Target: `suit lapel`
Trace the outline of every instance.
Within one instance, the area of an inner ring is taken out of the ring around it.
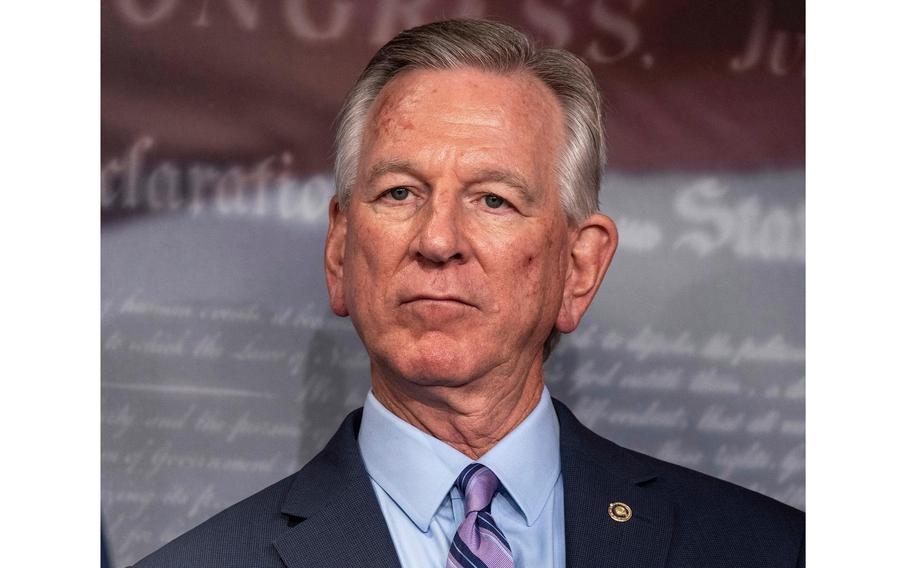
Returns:
[[[322,452],[304,467],[297,475],[282,507],[282,513],[299,522],[273,543],[284,563],[290,568],[399,566],[397,555],[382,513],[360,455],[356,440],[362,414],[360,410],[350,414]]]
[[[663,568],[665,564],[672,534],[673,507],[663,494],[648,485],[656,477],[628,451],[598,436],[583,426],[562,403],[554,400],[560,424],[561,458],[564,487],[567,568],[629,568]],[[608,512],[613,503],[621,503],[631,509],[631,516],[625,523],[614,520]]]
[[[583,426],[561,402],[553,400],[560,423],[561,455],[564,489],[567,568],[664,568],[672,534],[673,507],[663,494],[648,485],[656,477],[628,451],[598,436]],[[282,513],[299,522],[272,543],[288,568],[304,568],[400,566],[392,540],[359,452],[356,439],[362,412],[358,410],[350,414],[323,451],[298,473],[282,507]],[[625,522],[614,521],[608,513],[612,503],[623,503],[632,510],[631,518]]]

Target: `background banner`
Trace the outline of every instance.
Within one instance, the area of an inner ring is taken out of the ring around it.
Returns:
[[[101,165],[102,257],[102,507],[113,565],[127,565],[232,503],[296,470],[320,449],[348,411],[361,405],[369,387],[368,361],[349,320],[335,317],[328,308],[321,263],[327,208],[332,192],[332,124],[343,97],[376,49],[401,29],[444,17],[487,16],[518,27],[545,45],[567,48],[585,59],[596,75],[607,103],[609,170],[601,190],[601,209],[618,221],[621,247],[594,304],[577,332],[565,337],[546,365],[548,387],[592,429],[618,443],[740,484],[804,508],[804,242],[805,44],[803,3],[769,1],[527,0],[510,2],[406,0],[316,2],[303,0],[110,0],[102,2],[102,161]]]

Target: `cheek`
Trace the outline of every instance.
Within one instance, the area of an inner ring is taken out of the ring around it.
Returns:
[[[561,296],[561,290],[557,289],[562,277],[562,266],[561,243],[548,232],[543,238],[537,239],[533,243],[527,240],[519,244],[521,248],[519,257],[515,267],[516,271],[521,273],[521,277],[517,279],[518,286],[524,289],[527,294],[543,295],[552,293]]]
[[[345,269],[348,296],[356,298],[366,295],[383,279],[381,261],[385,256],[382,250],[384,241],[380,232],[373,228],[360,225],[356,229],[348,231],[346,249]]]
[[[387,227],[380,223],[365,222],[369,219],[362,219],[355,217],[350,224],[347,236],[348,240],[347,246],[353,251],[353,258],[355,263],[359,268],[363,265],[373,270],[380,270],[382,261],[393,256],[392,247],[396,240]]]
[[[501,263],[503,277],[511,281],[512,287],[524,294],[537,294],[549,276],[553,264],[550,260],[551,250],[545,239],[530,239],[526,238],[512,244],[512,248],[503,254],[502,259],[508,258],[510,260]]]
[[[393,292],[393,288],[395,273],[408,249],[407,235],[403,232],[394,230],[399,226],[366,221],[370,220],[353,218],[347,234],[345,270],[347,288],[346,293],[355,303],[355,307],[372,311],[385,303]]]
[[[550,234],[552,230],[547,231],[541,231],[542,235],[538,235],[534,238],[526,237],[514,240],[510,245],[510,253],[515,259],[516,268],[522,268],[533,273],[535,270],[550,271],[558,264],[559,250],[559,241]]]

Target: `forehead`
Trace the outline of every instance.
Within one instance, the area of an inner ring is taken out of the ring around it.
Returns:
[[[429,158],[440,158],[441,154],[465,162],[508,159],[520,167],[552,171],[556,156],[563,143],[562,112],[555,95],[540,80],[524,71],[502,75],[471,68],[447,70],[414,70],[403,73],[385,86],[371,108],[364,134],[363,161],[368,162],[377,158],[376,154],[423,153]]]

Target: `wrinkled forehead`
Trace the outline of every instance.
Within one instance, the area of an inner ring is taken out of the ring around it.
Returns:
[[[451,69],[413,69],[402,72],[384,86],[371,107],[370,118],[374,120],[391,112],[407,111],[410,106],[429,95],[436,95],[441,102],[472,108],[482,108],[486,105],[503,104],[499,97],[506,96],[505,106],[551,113],[560,111],[559,105],[555,95],[542,81],[527,71],[517,71],[505,73],[496,73],[471,67],[460,67]],[[539,122],[548,122],[540,115]]]
[[[406,141],[410,135],[420,132],[437,132],[454,142],[471,140],[508,143],[512,152],[533,161],[553,162],[561,149],[564,137],[563,115],[555,95],[542,81],[527,72],[499,74],[472,68],[458,68],[443,70],[418,69],[406,71],[388,83],[371,106],[363,136],[364,149],[370,149],[380,142]]]

